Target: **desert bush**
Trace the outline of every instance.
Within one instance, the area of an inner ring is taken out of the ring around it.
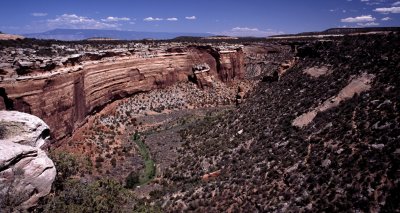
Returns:
[[[41,205],[34,211],[39,212],[121,212],[121,206],[126,206],[128,202],[134,202],[134,199],[130,192],[123,188],[122,185],[115,181],[107,179],[103,179],[92,183],[84,183],[74,180],[69,180],[64,184],[68,190],[57,192],[54,197],[48,198],[47,203]]]
[[[100,156],[98,156],[95,161],[97,163],[99,163],[104,162],[104,158]]]
[[[117,167],[116,166],[117,163],[115,158],[112,158],[110,162],[113,167]]]
[[[155,213],[159,213],[164,212],[160,206],[154,205],[150,205],[146,203],[142,202],[138,202],[140,203],[134,206],[133,212],[138,213],[150,213],[148,212]]]
[[[62,190],[64,185],[64,182],[71,176],[76,175],[79,169],[79,164],[77,158],[73,155],[69,153],[65,152],[50,152],[50,157],[53,161],[57,169],[57,174],[56,179],[54,183],[54,186],[55,190]]]
[[[139,184],[139,176],[138,174],[134,172],[130,172],[128,176],[127,176],[125,181],[126,183],[125,187],[130,189],[134,188],[135,185]]]

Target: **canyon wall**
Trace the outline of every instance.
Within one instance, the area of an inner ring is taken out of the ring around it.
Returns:
[[[245,70],[244,67],[244,53],[241,49],[237,49],[235,50],[234,50],[214,52],[214,57],[218,59],[217,62],[217,67],[219,71],[218,74],[220,79],[225,82],[229,82],[232,80],[236,79],[240,79],[244,77]]]
[[[194,65],[205,63],[210,67],[208,74],[214,76],[221,81],[226,82],[243,77],[244,55],[240,49],[227,52],[217,51],[210,47],[191,47],[183,49],[184,51],[151,55],[147,57],[128,56],[107,58],[99,61],[87,61],[59,68],[49,72],[45,72],[5,79],[0,82],[0,109],[10,109],[30,113],[43,119],[52,129],[53,139],[58,140],[70,134],[78,127],[84,123],[89,115],[96,112],[103,106],[113,101],[133,94],[167,86],[182,81],[188,81],[188,76],[193,74],[192,69]]]

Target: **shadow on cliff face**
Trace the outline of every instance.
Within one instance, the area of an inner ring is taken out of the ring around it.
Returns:
[[[14,106],[14,104],[12,100],[8,98],[8,96],[4,88],[0,88],[0,110],[13,110]]]
[[[6,135],[5,136],[6,132],[6,128],[2,125],[0,125],[0,140],[3,139],[4,139],[4,138]]]

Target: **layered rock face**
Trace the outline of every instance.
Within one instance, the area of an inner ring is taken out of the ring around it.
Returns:
[[[50,71],[37,71],[26,69],[32,74],[19,76],[15,78],[4,78],[0,85],[3,91],[0,95],[2,96],[0,107],[34,114],[46,121],[52,129],[55,139],[60,139],[71,133],[75,129],[86,121],[87,116],[113,100],[125,97],[135,93],[142,92],[171,85],[177,82],[188,81],[188,76],[193,74],[193,65],[205,63],[210,67],[209,74],[222,81],[226,82],[243,77],[244,55],[240,48],[229,51],[218,51],[210,47],[187,47],[178,51],[160,52],[145,56],[127,53],[122,56],[107,57],[100,60],[90,60],[90,58],[74,55],[64,61],[63,66],[57,68]]]
[[[289,62],[293,60],[294,56],[294,52],[289,46],[279,45],[265,44],[267,45],[254,45],[244,46],[243,50],[245,57],[244,65],[245,67],[245,78],[256,78],[260,76],[272,76],[274,72],[282,73],[283,68],[283,64],[287,64],[284,62]]]
[[[49,127],[40,119],[35,116],[24,113],[12,111],[0,111],[0,211],[13,211],[26,209],[36,204],[38,199],[46,195],[50,192],[52,184],[56,175],[56,170],[52,161],[41,148],[45,143],[49,136]]]
[[[219,77],[222,81],[227,82],[231,81],[235,79],[240,79],[244,77],[245,70],[244,69],[244,54],[242,50],[243,49],[237,49],[235,50],[231,50],[219,51],[217,54],[217,58],[220,60],[217,60],[218,66],[218,73]]]

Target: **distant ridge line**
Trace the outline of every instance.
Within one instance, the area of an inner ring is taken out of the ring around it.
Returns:
[[[44,39],[67,40],[84,40],[92,38],[106,38],[120,40],[132,40],[155,39],[161,39],[159,40],[168,39],[172,39],[181,36],[188,36],[203,37],[214,36],[213,34],[207,33],[196,33],[174,32],[153,32],[131,31],[108,30],[90,29],[56,29],[40,33],[24,34],[24,36],[28,38]]]
[[[357,33],[379,32],[383,32],[400,31],[400,27],[368,27],[366,28],[331,28],[323,31],[317,32],[306,32],[295,34],[286,34],[270,36],[270,38],[279,37],[301,36],[306,36],[325,35],[348,34]]]

